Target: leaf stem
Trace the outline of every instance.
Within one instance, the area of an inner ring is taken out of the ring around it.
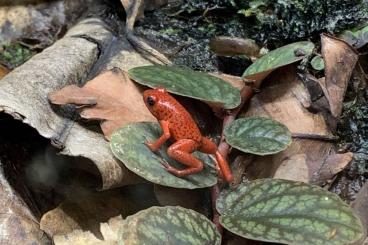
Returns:
[[[227,111],[226,115],[223,120],[223,125],[220,143],[218,147],[218,150],[224,158],[226,160],[230,151],[230,147],[228,143],[226,142],[224,134],[224,129],[234,121],[241,110],[243,108],[244,104],[248,102],[253,95],[253,88],[249,86],[245,85],[241,90],[240,92],[241,98],[241,102],[239,106],[237,108]],[[220,192],[220,188],[218,184],[217,184],[211,188],[211,199],[213,214],[213,222],[221,235],[223,233],[223,229],[220,223],[219,222],[219,218],[220,216],[216,209],[216,201]]]

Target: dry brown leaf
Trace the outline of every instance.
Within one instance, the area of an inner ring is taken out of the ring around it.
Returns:
[[[256,44],[254,40],[234,37],[222,36],[218,36],[210,40],[209,45],[210,49],[218,55],[222,56],[226,56],[245,55],[249,57],[259,57],[260,53],[260,47]]]
[[[249,164],[253,161],[254,157],[254,155],[250,154],[246,154],[244,155],[240,155],[235,158],[231,165],[231,168],[234,178],[233,182],[230,185],[233,187],[235,187],[240,184],[243,180],[243,176],[246,172],[246,169]]]
[[[321,48],[322,55],[325,63],[325,79],[319,79],[320,84],[325,95],[329,102],[331,113],[335,118],[339,117],[342,111],[342,107],[343,101],[349,80],[351,76],[353,70],[358,59],[358,54],[356,50],[343,40],[324,34],[321,37],[322,50]]]
[[[309,182],[309,170],[306,162],[307,158],[305,154],[296,154],[287,159],[284,160],[278,168],[275,173],[273,177],[273,178],[278,179],[284,179],[288,180],[299,181],[307,183]]]
[[[114,243],[109,243],[99,239],[92,233],[88,231],[84,231],[80,229],[72,231],[68,234],[55,236],[53,239],[55,245],[67,245],[71,244],[76,245],[110,245],[117,244],[116,242]]]
[[[1,79],[7,74],[11,71],[10,70],[2,65],[0,65],[0,79]]]
[[[210,73],[208,74],[219,78],[224,80],[224,81],[228,83],[234,87],[240,90],[245,86],[245,83],[242,77],[235,76],[223,73]]]
[[[101,128],[106,138],[109,139],[110,135],[118,128],[125,124],[132,122],[145,121],[157,121],[147,109],[142,98],[142,88],[130,80],[127,74],[119,69],[115,68],[101,74],[89,82],[82,88],[72,85],[67,86],[58,91],[49,93],[48,97],[51,103],[60,105],[69,104],[73,104],[81,106],[80,110],[80,114],[82,118],[94,120],[101,120]]]
[[[247,176],[252,179],[257,178],[272,177],[278,169],[280,165],[289,159],[293,159],[302,154],[306,156],[305,162],[308,169],[309,183],[313,174],[320,170],[322,165],[328,156],[334,154],[333,145],[328,141],[312,139],[306,139],[309,135],[314,138],[327,138],[331,136],[331,132],[326,123],[325,119],[321,113],[314,114],[308,111],[305,107],[306,98],[305,93],[307,93],[306,89],[296,75],[294,64],[275,71],[268,79],[269,82],[262,91],[254,96],[250,102],[249,109],[244,116],[261,116],[270,117],[286,125],[293,134],[305,135],[307,137],[302,139],[298,138],[294,138],[292,143],[286,150],[274,155],[261,157],[257,157],[247,169]],[[307,176],[305,168],[301,168],[300,176]],[[288,168],[292,173],[293,169],[292,164],[287,164]],[[283,172],[289,172],[285,168]]]
[[[368,201],[367,203],[368,197],[368,183],[365,183],[358,193],[355,200],[351,203],[351,207],[353,208],[355,212],[362,222],[364,229],[365,232],[363,237],[357,242],[353,245],[368,244],[367,232],[368,226]]]
[[[162,186],[160,185],[154,185],[154,192],[157,199],[159,203],[163,206],[179,206],[197,211],[197,212],[204,213],[203,198],[204,193],[203,190],[199,189],[192,190],[188,189],[180,189]]]
[[[88,230],[96,237],[101,237],[100,223],[118,215],[127,216],[133,214],[139,210],[138,206],[135,200],[127,197],[124,192],[119,189],[117,189],[101,192],[93,191],[85,189],[76,188],[71,191],[67,200],[54,209],[49,211],[43,215],[40,222],[40,226],[50,237],[67,235],[75,230],[81,229],[85,231]]]
[[[92,233],[88,231],[75,230],[68,234],[64,235],[58,235],[54,236],[54,241],[55,245],[67,245],[71,244],[76,245],[113,245],[117,244],[118,240],[118,232],[123,221],[121,216],[111,218],[107,223],[100,223],[100,231],[102,235],[102,240],[98,238]]]
[[[277,121],[281,122],[286,125],[293,134],[312,134],[324,136],[332,135],[326,124],[325,120],[321,114],[314,114],[308,111],[304,106],[308,100],[306,95],[308,92],[302,83],[298,80],[294,65],[289,65],[289,66],[281,68],[268,79],[272,82],[259,93],[254,96],[250,103],[249,111],[247,111],[246,116],[254,115],[271,117]]]
[[[330,180],[337,174],[346,168],[346,166],[350,163],[353,158],[353,153],[349,152],[342,154],[333,154],[329,155],[318,171],[314,173],[314,175],[312,178],[311,183],[320,185],[325,183]]]

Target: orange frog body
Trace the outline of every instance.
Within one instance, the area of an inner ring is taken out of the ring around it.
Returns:
[[[171,139],[174,143],[168,148],[167,152],[169,157],[187,166],[188,168],[181,170],[175,168],[164,162],[163,164],[167,171],[179,177],[185,176],[199,172],[203,169],[203,162],[192,155],[193,152],[197,150],[204,153],[215,155],[217,163],[217,168],[221,176],[224,177],[227,182],[231,182],[233,179],[230,169],[226,161],[219,152],[216,145],[209,139],[202,136],[200,131],[197,125],[187,110],[173,97],[163,88],[145,90],[143,95],[145,104],[150,111],[158,120],[163,131],[161,137],[154,142],[145,142],[151,151],[157,151],[167,140]]]

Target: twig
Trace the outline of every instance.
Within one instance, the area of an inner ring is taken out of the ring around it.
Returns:
[[[226,116],[224,117],[223,122],[223,126],[221,138],[220,143],[218,147],[218,149],[222,156],[226,159],[230,151],[230,147],[229,145],[225,140],[224,133],[224,129],[234,121],[246,102],[248,102],[252,96],[253,94],[253,88],[249,86],[245,85],[242,89],[240,93],[241,97],[241,101],[240,105],[236,108],[232,110],[229,110]],[[223,229],[219,221],[219,214],[216,209],[216,201],[218,197],[219,191],[220,189],[218,184],[211,188],[211,198],[213,213],[213,222],[217,228],[221,235],[223,231]]]
[[[213,222],[215,225],[220,234],[224,233],[223,232],[223,228],[220,223],[219,220],[220,216],[216,209],[216,202],[218,195],[219,197],[220,189],[218,184],[217,184],[210,189],[211,193],[211,202],[213,210]]]
[[[126,23],[126,37],[127,39],[137,51],[142,51],[152,56],[158,60],[166,65],[170,65],[173,63],[158,51],[152,47],[142,39],[135,36],[134,31],[134,26],[136,18],[138,14],[144,3],[144,1],[140,0],[135,0],[137,1],[132,1],[132,6],[128,7],[130,8],[125,9],[127,14]]]
[[[299,133],[292,133],[292,137],[294,138],[307,139],[319,140],[324,141],[335,141],[339,139],[339,137],[334,135],[321,135],[317,134]]]

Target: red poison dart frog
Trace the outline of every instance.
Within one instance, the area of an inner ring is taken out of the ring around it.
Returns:
[[[203,137],[197,125],[187,110],[173,97],[163,88],[145,90],[143,95],[145,104],[150,111],[158,120],[163,131],[163,134],[154,142],[146,142],[145,144],[154,152],[158,150],[166,141],[170,139],[174,143],[168,148],[167,153],[169,157],[187,166],[187,168],[182,170],[177,169],[164,162],[162,163],[167,171],[179,177],[181,177],[200,172],[203,168],[203,162],[191,154],[195,151],[199,151],[208,154],[212,154],[216,157],[218,173],[228,182],[233,182],[233,177],[231,171],[227,162],[219,152],[217,147],[210,139]]]

